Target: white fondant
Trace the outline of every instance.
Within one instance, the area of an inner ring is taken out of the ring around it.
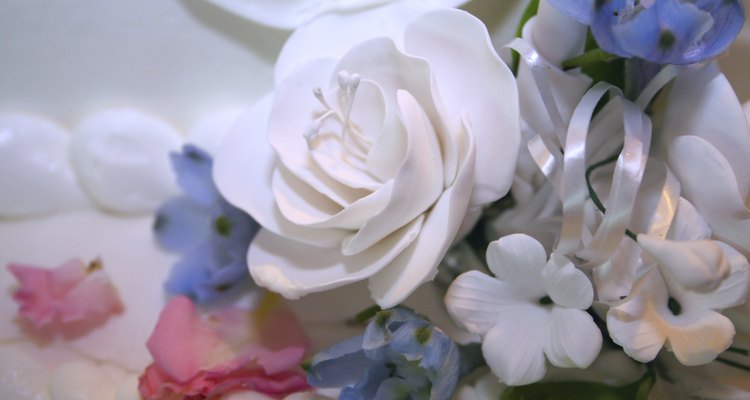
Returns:
[[[116,384],[95,364],[88,361],[75,361],[61,365],[53,372],[50,387],[50,393],[54,400],[105,400],[114,398],[116,390]]]
[[[171,126],[156,117],[133,110],[110,110],[90,116],[81,122],[76,129],[71,144],[71,159],[82,185],[95,203],[106,210],[122,212],[151,212],[167,199],[179,194],[168,156],[169,151],[179,151],[182,140],[180,134]]]
[[[198,120],[188,132],[187,141],[200,147],[211,154],[214,154],[225,134],[236,121],[246,108],[244,107],[233,107],[209,114]]]
[[[213,3],[250,20],[269,26],[284,29],[294,29],[322,15],[339,13],[343,14],[361,12],[369,8],[375,8],[394,0],[287,0],[283,1],[273,0],[208,0]],[[454,7],[467,2],[467,0],[422,0],[423,3],[439,6]]]
[[[0,111],[21,109],[44,115],[72,128],[85,115],[112,107],[136,107],[160,116],[186,131],[198,116],[246,102],[253,102],[272,88],[272,65],[288,33],[266,28],[230,14],[204,1],[164,0],[115,0],[111,1],[77,0],[50,3],[43,0],[2,1],[0,22],[0,58],[2,62],[0,78]]]
[[[47,388],[49,384],[50,377],[46,368],[38,362],[21,350],[9,347],[0,347],[0,399],[27,400],[49,400],[50,398],[47,392]]]
[[[46,218],[17,221],[5,221],[0,226],[0,339],[4,341],[33,336],[33,331],[22,330],[17,318],[17,305],[12,299],[12,288],[18,285],[5,266],[10,262],[23,262],[34,265],[53,267],[72,257],[78,257],[85,261],[100,258],[124,305],[124,312],[110,317],[106,322],[93,330],[69,337],[58,337],[39,350],[40,358],[51,358],[50,362],[42,361],[50,368],[57,366],[61,360],[69,360],[72,354],[48,354],[41,350],[60,348],[70,348],[83,357],[109,362],[119,366],[133,374],[139,374],[152,360],[144,344],[151,333],[166,299],[163,284],[171,267],[180,255],[164,252],[158,247],[152,235],[152,216],[122,218],[94,211],[58,214]]]
[[[142,400],[142,399],[138,391],[138,376],[132,375],[123,380],[118,389],[114,400]]]
[[[16,113],[0,114],[0,189],[0,216],[22,217],[68,209],[85,207],[88,202],[78,185],[68,157],[69,134],[61,127],[38,116]]]

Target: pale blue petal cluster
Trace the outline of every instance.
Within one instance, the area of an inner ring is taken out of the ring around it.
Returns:
[[[249,245],[260,226],[250,217],[224,200],[219,193],[212,179],[212,158],[208,153],[192,145],[186,145],[181,153],[170,154],[172,165],[177,175],[178,184],[185,194],[163,204],[157,211],[154,229],[159,244],[166,249],[183,253],[183,257],[175,264],[164,286],[169,293],[186,295],[201,303],[212,301],[237,285],[251,283],[245,259]]]
[[[605,51],[624,57],[637,57],[661,64],[690,64],[713,58],[726,50],[739,33],[744,23],[744,9],[741,0],[548,0],[553,6],[584,24],[591,25],[592,32],[599,46]]]
[[[408,309],[398,307],[379,312],[368,325],[364,334],[341,342],[315,355],[308,370],[308,381],[312,386],[342,388],[340,399],[361,400],[380,399],[433,399],[437,400],[450,399],[459,377],[460,360],[458,346],[441,331],[433,325]]]

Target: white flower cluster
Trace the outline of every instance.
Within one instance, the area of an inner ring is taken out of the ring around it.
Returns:
[[[714,63],[662,69],[635,99],[628,99],[616,86],[594,80],[579,69],[563,70],[562,62],[583,53],[587,29],[542,2],[537,16],[525,24],[523,36],[506,45],[521,54],[516,77],[498,55],[483,23],[465,11],[446,8],[439,2],[370,2],[349,3],[355,9],[299,9],[294,22],[264,22],[282,26],[304,23],[289,38],[276,65],[276,89],[239,119],[218,150],[214,177],[224,197],[253,216],[264,228],[251,245],[247,260],[255,282],[291,298],[367,279],[373,299],[382,307],[394,307],[434,274],[448,249],[474,227],[484,208],[510,192],[516,204],[492,219],[484,219],[488,237],[487,262],[491,275],[478,271],[465,272],[453,281],[444,300],[455,321],[481,338],[483,355],[492,372],[509,386],[538,382],[547,373],[547,366],[587,368],[602,350],[603,333],[638,362],[651,363],[665,347],[685,366],[706,365],[731,347],[736,324],[721,312],[742,304],[748,295],[750,243],[750,128],[732,87]],[[244,2],[214,0],[233,10]]]

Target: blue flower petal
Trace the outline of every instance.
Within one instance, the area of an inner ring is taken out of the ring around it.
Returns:
[[[218,191],[213,181],[212,174],[212,167],[213,161],[210,155],[203,150],[193,145],[188,144],[184,145],[181,153],[174,153],[170,154],[171,163],[177,175],[177,182],[186,195],[198,203],[207,207],[214,203],[219,196]]]
[[[579,22],[586,25],[591,25],[594,14],[594,0],[546,0],[559,11],[569,16]]]
[[[211,218],[208,209],[197,204],[187,197],[179,197],[165,203],[157,210],[153,227],[157,240],[161,246],[168,250],[181,252],[192,249],[210,237],[209,225]]]
[[[658,0],[647,6],[642,2],[636,5],[633,0],[604,0],[596,2],[594,17],[591,22],[592,32],[600,47],[607,52],[624,57],[637,57],[661,64],[689,64],[712,58],[725,51],[739,33],[744,22],[744,10],[740,0],[704,0],[692,1],[670,0]],[[561,2],[556,1],[552,4],[563,11]]]
[[[387,356],[383,349],[390,341],[393,334],[405,321],[419,320],[420,318],[417,314],[407,308],[397,307],[396,308],[380,311],[368,325],[364,333],[363,348],[371,359],[385,359]]]
[[[373,361],[367,358],[362,350],[362,344],[363,336],[360,335],[336,344],[320,352],[314,356],[307,374],[309,384],[318,387],[340,387],[354,384],[364,374],[367,369],[375,364]]]
[[[370,400],[376,398],[381,386],[389,377],[390,371],[384,364],[374,364],[367,368],[360,379],[356,383],[354,386],[344,387],[341,392],[339,400]]]
[[[426,399],[425,393],[421,396],[415,396],[414,389],[410,381],[394,377],[387,379],[381,384],[372,400],[389,400]]]
[[[335,345],[315,356],[308,371],[308,383],[318,387],[343,387],[339,399],[356,400],[389,399],[423,399],[446,400],[451,397],[458,381],[460,362],[458,349],[454,342],[433,325],[412,311],[401,307],[379,312],[369,323],[364,334]]]
[[[232,259],[245,258],[250,244],[260,229],[260,225],[251,217],[243,211],[231,205],[222,198],[213,205],[211,212],[211,239],[216,247],[221,247],[231,254]]]
[[[741,30],[745,21],[743,3],[739,0],[726,0],[722,1],[712,0],[697,0],[694,4],[703,10],[710,12],[713,19],[713,24],[694,49],[688,52],[685,56],[685,63],[693,63],[697,62],[715,57],[726,50],[735,39]]]
[[[710,27],[713,21],[710,14],[689,3],[684,3],[677,0],[663,0],[657,2],[649,9],[638,12],[632,17],[612,27],[613,34],[620,48],[626,52],[644,59],[657,61],[663,64],[685,63],[683,59],[693,45],[700,40]],[[603,43],[599,43],[604,50],[608,50]]]
[[[165,284],[165,288],[170,294],[177,295],[185,295],[197,300],[196,288],[203,284],[210,276],[208,267],[212,262],[212,250],[207,246],[201,246],[182,257],[172,268],[169,276]]]

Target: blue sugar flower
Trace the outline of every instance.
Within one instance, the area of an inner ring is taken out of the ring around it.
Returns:
[[[169,293],[188,295],[200,303],[208,302],[239,284],[251,282],[245,259],[249,245],[260,226],[250,217],[224,200],[219,193],[212,179],[212,159],[210,155],[193,145],[184,145],[182,153],[174,153],[169,156],[184,194],[163,204],[157,211],[154,228],[159,244],[166,249],[183,253],[183,257],[174,265],[165,286]]]
[[[379,312],[368,325],[364,334],[341,342],[315,355],[308,369],[308,382],[315,387],[342,387],[340,399],[360,400],[379,399],[450,399],[459,377],[459,351],[455,343],[436,327],[409,310],[398,307]]]
[[[596,41],[604,51],[624,57],[637,57],[661,64],[690,64],[713,58],[726,50],[739,33],[744,22],[744,9],[741,0],[548,0],[553,6],[581,22],[590,25]]]

